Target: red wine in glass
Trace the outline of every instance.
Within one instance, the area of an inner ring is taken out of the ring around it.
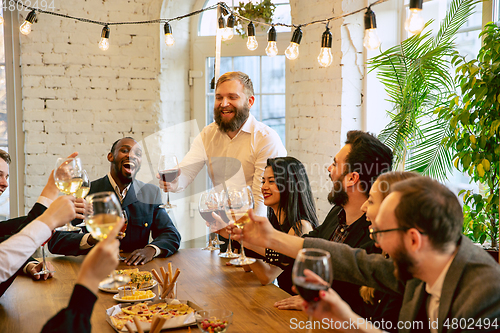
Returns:
[[[174,169],[176,170],[170,170],[160,171],[159,173],[161,177],[164,182],[172,182],[178,177],[179,173],[179,169]]]
[[[322,290],[328,290],[328,286],[308,281],[307,281],[305,277],[298,277],[294,280],[294,284],[300,296],[305,300],[310,303],[319,301],[319,292]]]
[[[229,223],[229,220],[226,214],[225,210],[217,210],[215,213],[221,217],[221,218],[225,223]]]
[[[212,210],[208,210],[204,211],[200,211],[200,214],[203,219],[211,225],[215,224],[216,222],[214,217],[213,219],[212,213],[214,212],[218,213],[218,211]]]

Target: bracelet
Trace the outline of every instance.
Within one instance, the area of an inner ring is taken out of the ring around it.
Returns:
[[[266,248],[265,251],[265,262],[272,264],[279,263],[280,263],[282,258],[282,254],[278,252],[268,248]]]

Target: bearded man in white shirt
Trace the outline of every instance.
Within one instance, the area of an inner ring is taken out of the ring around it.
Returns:
[[[255,101],[253,85],[247,74],[240,72],[228,72],[219,77],[216,85],[214,111],[214,122],[206,126],[195,139],[189,151],[180,164],[181,173],[174,181],[170,183],[159,180],[160,187],[166,192],[181,192],[193,181],[204,165],[207,165],[208,172],[214,186],[222,185],[227,186],[251,186],[255,201],[255,214],[266,217],[267,210],[263,202],[263,196],[260,189],[261,185],[261,180],[268,158],[281,157],[286,156],[286,150],[278,134],[270,127],[256,120],[249,112]]]

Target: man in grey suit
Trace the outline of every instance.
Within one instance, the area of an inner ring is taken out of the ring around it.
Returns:
[[[500,328],[500,266],[492,257],[461,234],[463,219],[462,210],[456,196],[444,186],[427,177],[418,177],[400,182],[394,185],[392,192],[383,202],[371,229],[372,236],[379,246],[392,257],[389,261],[377,254],[368,255],[362,249],[354,249],[342,244],[322,240],[292,237],[277,231],[263,218],[252,216],[253,222],[245,226],[244,234],[239,230],[231,229],[235,239],[274,249],[294,258],[301,248],[320,248],[330,252],[335,279],[350,281],[357,284],[366,285],[385,292],[404,295],[398,325],[399,332],[498,332]],[[308,325],[324,328],[338,328],[342,331],[365,332],[379,332],[385,328],[382,323],[370,323],[359,317],[331,288],[320,292],[318,304],[304,304],[305,310],[322,321]],[[313,274],[308,273],[310,280],[321,283],[320,279]]]

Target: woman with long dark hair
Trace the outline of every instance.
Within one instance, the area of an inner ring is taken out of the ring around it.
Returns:
[[[261,190],[264,198],[264,203],[268,208],[268,219],[277,230],[300,237],[318,226],[315,205],[308,177],[304,166],[298,159],[291,157],[268,158],[262,181],[262,186]],[[266,262],[259,260],[250,266],[263,285],[270,283],[277,278],[279,287],[294,295],[292,288],[291,272],[293,260],[272,260],[282,254],[276,253],[266,253]],[[272,264],[274,261],[279,267]]]

